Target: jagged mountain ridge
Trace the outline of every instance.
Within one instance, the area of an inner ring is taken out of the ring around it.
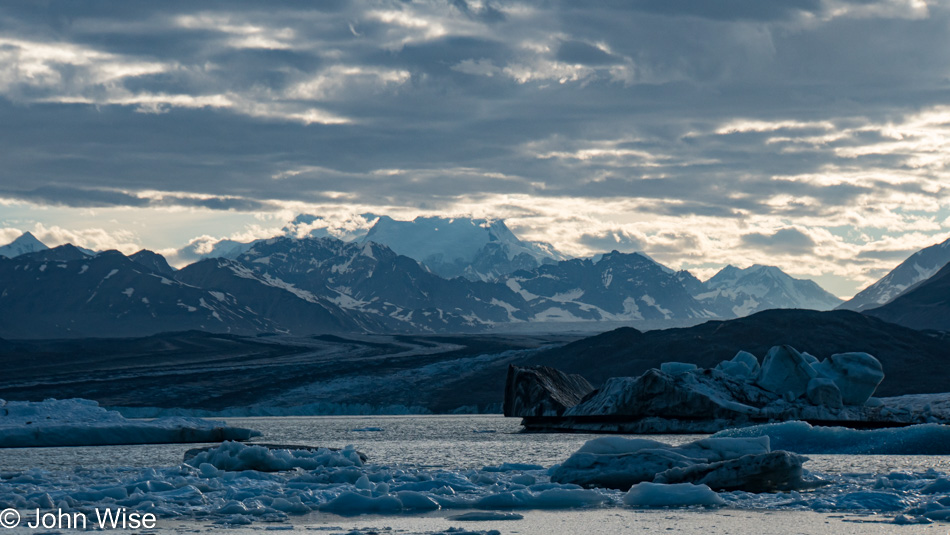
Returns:
[[[950,238],[943,242],[927,247],[916,252],[883,277],[857,294],[853,298],[842,304],[837,308],[849,310],[862,311],[879,307],[886,304],[916,285],[930,278],[942,268],[950,262]]]
[[[77,296],[89,296],[88,280],[78,276],[71,286],[69,280],[23,279],[23,287],[36,286],[37,295],[63,294],[74,306],[71,313],[100,318],[100,324],[78,328],[60,321],[68,315],[67,308],[43,311],[59,318],[50,328],[37,328],[38,336],[80,336],[99,329],[111,335],[138,335],[183,327],[235,333],[282,332],[300,334],[351,332],[472,332],[512,323],[690,320],[730,317],[691,294],[705,285],[686,271],[676,272],[640,253],[611,252],[593,260],[568,260],[519,271],[493,282],[441,278],[414,260],[375,242],[357,243],[328,238],[277,238],[255,241],[246,252],[233,259],[206,259],[174,272],[160,255],[143,250],[127,258],[117,252],[102,253],[94,259],[112,258],[117,270],[132,265],[138,278],[151,277],[144,282],[129,279],[122,288],[109,288],[108,294],[141,294],[145,287],[158,292],[153,283],[156,278],[176,283],[169,293],[193,292],[174,300],[170,296],[145,295],[147,301],[182,303],[149,319],[129,303],[129,318],[140,318],[148,326],[134,326],[128,317],[109,328],[110,321],[122,319],[121,301],[107,301],[99,311],[94,304],[78,306]],[[42,263],[90,260],[83,252],[69,245],[22,256],[18,259],[36,269]],[[214,296],[222,304],[210,308],[205,294]],[[221,307],[210,321],[200,316]],[[12,308],[28,306],[25,301],[12,304]],[[29,329],[13,336],[28,336]],[[28,319],[35,311],[22,314]]]
[[[133,261],[116,251],[106,251],[91,258],[69,244],[51,249],[22,255],[12,259],[0,259],[0,338],[58,338],[147,335],[159,332],[195,329],[248,334],[274,330],[274,325],[269,319],[244,308],[234,296],[193,287],[167,277]]]

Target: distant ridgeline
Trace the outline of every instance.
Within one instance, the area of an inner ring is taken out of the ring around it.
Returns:
[[[453,333],[560,329],[552,324],[569,324],[580,330],[605,330],[623,323],[645,327],[691,325],[714,319],[737,318],[772,308],[830,310],[842,302],[810,280],[794,279],[775,267],[756,265],[742,270],[729,265],[705,282],[686,271],[671,270],[643,254],[614,252],[587,259],[567,259],[547,244],[521,241],[500,221],[422,218],[410,222],[381,217],[367,234],[346,242],[332,237],[280,237],[243,244],[227,241],[209,249],[213,255],[175,271],[161,255],[144,250],[128,257],[116,251],[96,252],[65,245],[50,249],[28,233],[0,249],[0,338],[65,338],[144,335],[192,329],[239,334],[284,333],[298,335],[337,333]],[[866,312],[913,327],[946,328],[950,315],[931,312],[947,308],[945,287],[936,285],[926,290],[927,299],[905,299],[888,310]],[[940,254],[928,254],[927,262],[940,262]],[[904,289],[909,292],[926,283],[926,279]],[[931,313],[914,312],[925,305]]]

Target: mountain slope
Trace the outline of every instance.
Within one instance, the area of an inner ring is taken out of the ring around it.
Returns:
[[[864,313],[894,323],[917,329],[929,329],[950,331],[950,262],[934,275],[911,288],[881,307],[865,310]]]
[[[330,301],[268,275],[254,272],[236,260],[215,258],[203,260],[185,267],[173,275],[177,281],[208,290],[239,296],[241,304],[273,323],[275,331],[304,335],[378,330],[378,325],[373,322],[354,317]]]
[[[0,247],[0,257],[14,258],[20,255],[45,250],[49,248],[29,232],[24,232],[23,234],[7,245]]]
[[[950,380],[950,345],[947,340],[851,311],[770,310],[742,318],[725,321],[711,321],[692,327],[641,332],[631,328],[622,328],[578,341],[534,356],[530,363],[552,366],[568,373],[579,373],[596,385],[613,376],[636,376],[667,361],[691,362],[703,367],[711,367],[723,360],[730,359],[740,350],[750,351],[761,360],[769,348],[785,343],[822,359],[838,352],[865,351],[877,357],[884,367],[885,377],[877,395],[885,396],[915,393],[944,392]]]
[[[841,300],[823,289],[813,281],[793,278],[777,267],[756,265],[743,269],[728,265],[703,284],[705,292],[693,296],[723,317],[741,317],[767,309],[796,308],[818,310],[830,310],[841,304]]]
[[[167,262],[163,256],[146,249],[143,249],[127,257],[132,261],[144,266],[158,273],[168,276],[172,275],[176,272]]]
[[[915,253],[882,278],[857,294],[850,300],[842,304],[837,308],[842,309],[860,311],[879,307],[889,302],[908,289],[918,283],[931,277],[950,261],[950,238],[941,243],[930,246]]]
[[[432,271],[445,278],[460,276],[473,280],[491,280],[520,269],[531,270],[545,263],[549,263],[566,258],[547,244],[526,242],[517,238],[501,220],[492,220],[460,218],[418,217],[411,221],[399,221],[382,215],[367,234],[361,239],[361,243],[373,242],[385,245],[398,254],[410,257],[422,263]]]
[[[107,251],[90,258],[72,246],[66,245],[54,249],[24,255],[0,262],[0,338],[34,338],[128,336],[149,335],[157,332],[196,329],[214,332],[255,333],[274,329],[271,322],[240,305],[234,296],[195,288],[170,279],[130,260],[117,251]]]
[[[371,242],[360,244],[329,238],[275,238],[259,242],[235,260],[253,276],[271,280],[276,284],[287,284],[344,308],[373,318],[384,328],[399,331],[427,332],[438,331],[464,331],[481,328],[493,323],[529,319],[523,299],[504,285],[459,279],[447,280],[427,271],[414,260],[397,254],[385,246]]]
[[[630,321],[660,319],[706,318],[715,316],[692,297],[686,289],[683,279],[693,277],[685,272],[676,272],[639,253],[622,253],[614,251],[600,257],[596,262],[588,259],[575,259],[542,266],[532,271],[518,271],[505,278],[504,283],[530,302],[538,300],[538,305],[534,307],[536,314],[541,312],[545,299],[559,305],[543,314],[550,320],[554,314],[561,314],[560,321],[597,320]]]

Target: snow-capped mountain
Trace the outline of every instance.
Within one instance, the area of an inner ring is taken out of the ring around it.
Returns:
[[[305,238],[279,237],[255,242],[234,258],[204,259],[175,272],[161,255],[143,249],[129,258],[113,250],[91,257],[70,244],[13,258],[0,258],[0,322],[0,337],[129,336],[188,329],[247,334],[277,331],[301,335],[354,332],[400,333],[471,332],[516,323],[688,321],[732,317],[767,308],[830,308],[837,301],[811,281],[796,281],[776,268],[756,266],[741,271],[730,266],[704,284],[684,270],[677,272],[640,253],[623,254],[616,251],[589,259],[564,260],[519,270],[491,281],[441,277],[417,261],[374,241],[348,242],[329,237]],[[512,262],[503,249],[512,242],[499,240],[480,247]]]
[[[271,320],[245,307],[233,295],[196,288],[174,280],[133,261],[116,251],[106,251],[91,258],[70,244],[47,250],[25,254],[12,259],[0,259],[0,337],[13,338],[107,337],[136,336],[166,331],[198,330],[248,334],[275,330]]]
[[[238,284],[253,281],[256,285],[282,289],[301,300],[341,309],[362,329],[376,331],[427,332],[462,331],[476,329],[495,323],[529,319],[524,300],[504,285],[456,279],[448,280],[427,271],[415,260],[397,254],[385,246],[372,242],[362,243],[345,242],[331,238],[312,238],[296,239],[281,237],[258,242],[244,254],[231,262],[206,260],[179,271],[179,280],[205,287],[228,288],[238,292]],[[193,274],[200,269],[217,271],[212,280],[209,274],[198,280]],[[252,295],[255,289],[246,285],[239,295]]]
[[[422,263],[433,272],[445,278],[462,276],[470,280],[493,280],[520,269],[530,270],[542,265],[566,259],[549,244],[538,242],[525,242],[516,237],[502,220],[492,220],[461,218],[418,217],[411,221],[399,221],[382,215],[362,239],[361,243],[373,242],[385,245],[398,254],[410,257]]]
[[[24,232],[23,234],[7,245],[0,247],[0,256],[9,258],[13,258],[25,254],[45,250],[50,248],[38,240],[31,232]]]
[[[929,329],[950,331],[950,262],[935,274],[907,290],[881,307],[865,310],[864,313],[894,323],[915,329]]]
[[[748,268],[741,269],[728,265],[711,278],[703,283],[704,290],[694,294],[695,298],[722,317],[742,317],[767,309],[795,309],[831,310],[841,303],[840,299],[826,291],[813,281],[793,278],[775,266],[754,265]]]
[[[529,302],[542,298],[535,310],[535,320],[562,321],[595,320],[628,321],[662,319],[713,318],[714,314],[691,296],[684,281],[700,282],[686,272],[676,272],[640,253],[627,254],[614,251],[595,259],[575,259],[542,266],[532,271],[518,271],[503,279],[506,285],[517,292]],[[548,304],[542,304],[544,300],[555,303],[553,307]]]
[[[859,311],[876,308],[889,302],[915,285],[931,277],[950,262],[950,238],[943,242],[923,249],[915,253],[882,278],[857,294],[850,300],[842,304],[837,308]]]

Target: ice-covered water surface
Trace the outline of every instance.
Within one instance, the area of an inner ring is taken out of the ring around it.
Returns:
[[[591,508],[625,512],[630,504],[649,503],[648,496],[627,499],[624,490],[582,489],[574,485],[550,483],[549,469],[579,449],[591,435],[518,434],[518,421],[494,416],[399,416],[395,417],[333,417],[232,419],[230,423],[263,431],[262,442],[338,447],[351,444],[370,457],[366,463],[356,462],[351,455],[340,458],[325,451],[312,459],[283,460],[299,467],[287,472],[235,471],[217,460],[195,467],[181,466],[182,455],[189,446],[136,446],[100,448],[42,448],[5,451],[0,460],[0,507],[45,508],[62,506],[78,510],[107,506],[151,511],[166,519],[179,516],[213,522],[287,521],[308,514],[345,514],[360,513],[417,515],[436,509],[458,515],[473,509],[493,511]],[[876,512],[889,521],[922,522],[929,518],[939,521],[950,516],[950,458],[937,456],[890,455],[812,455],[804,467],[830,483],[812,491],[753,494],[739,491],[717,493],[727,508],[813,511],[839,513]],[[687,503],[719,503],[712,498],[667,491],[667,497],[681,495]],[[670,444],[681,444],[699,437],[692,436],[651,437]],[[254,462],[266,462],[257,451]]]

